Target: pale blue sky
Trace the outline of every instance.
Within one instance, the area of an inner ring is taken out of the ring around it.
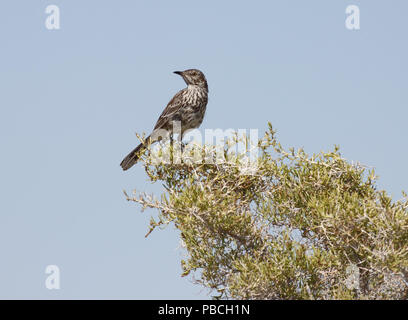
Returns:
[[[144,238],[152,211],[140,212],[140,207],[125,201],[122,189],[161,193],[161,186],[149,183],[142,167],[138,165],[124,173],[118,163],[136,144],[135,132],[149,131],[168,101],[185,83],[171,71],[195,67],[204,71],[209,82],[210,100],[202,128],[257,128],[262,132],[271,120],[283,145],[303,148],[310,153],[331,149],[334,144],[340,145],[343,157],[375,167],[380,177],[380,186],[399,199],[401,190],[408,190],[407,149],[408,89],[407,1],[351,0],[212,1],[56,0],[2,0],[0,4],[0,139],[1,143],[0,176],[0,298],[78,299],[123,298],[127,299],[208,298],[206,291],[181,277],[179,239],[173,226]],[[45,9],[48,4],[57,4],[61,11],[61,30],[51,32],[44,27]],[[350,31],[345,28],[345,7],[350,4],[359,4],[361,12],[361,31]],[[51,291],[45,288],[45,266],[57,264],[61,271],[61,289]]]

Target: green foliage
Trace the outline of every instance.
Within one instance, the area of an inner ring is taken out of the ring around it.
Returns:
[[[215,298],[254,299],[408,299],[408,198],[394,202],[385,191],[377,190],[375,172],[357,164],[352,164],[342,158],[336,146],[335,151],[308,156],[303,150],[285,150],[276,139],[275,133],[269,124],[269,130],[259,142],[259,155],[257,171],[247,175],[242,169],[241,158],[225,152],[226,161],[216,164],[184,162],[176,164],[156,164],[147,156],[142,157],[147,174],[152,182],[162,181],[166,191],[158,201],[145,194],[137,194],[127,199],[139,203],[144,207],[156,208],[160,211],[156,219],[152,218],[149,233],[157,227],[163,227],[172,222],[179,231],[186,256],[182,262],[183,276],[193,275],[197,282],[213,291]],[[199,151],[211,156],[215,155],[215,148],[198,146]]]

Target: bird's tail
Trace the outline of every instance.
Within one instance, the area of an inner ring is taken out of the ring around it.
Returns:
[[[138,160],[140,156],[142,151],[147,147],[147,142],[145,142],[140,144],[125,157],[122,161],[120,165],[124,171],[127,170],[133,166]],[[145,140],[148,141],[150,140],[150,137],[149,137]]]

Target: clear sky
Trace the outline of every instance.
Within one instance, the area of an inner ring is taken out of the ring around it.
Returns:
[[[210,99],[202,128],[258,128],[262,133],[270,120],[278,133],[278,138],[286,146],[303,147],[309,153],[332,149],[334,144],[340,145],[342,154],[347,159],[375,167],[380,179],[379,186],[389,191],[397,199],[401,197],[401,190],[408,190],[407,149],[408,89],[407,1],[351,0],[212,1],[58,0],[1,0],[0,5],[0,255],[0,298],[73,299],[122,298],[126,299],[209,298],[206,291],[181,277],[179,237],[173,226],[144,238],[152,210],[142,213],[136,204],[126,202],[122,190],[148,191],[159,195],[163,188],[148,182],[141,164],[124,173],[118,163],[137,143],[134,133],[148,132],[171,97],[185,85],[172,71],[198,67],[207,75],[210,91]],[[345,28],[345,8],[352,3],[358,5],[361,12],[361,29],[352,31]],[[45,8],[50,4],[59,5],[62,29],[49,31],[45,26]],[[60,269],[61,290],[49,290],[44,286],[46,265],[57,265]]]

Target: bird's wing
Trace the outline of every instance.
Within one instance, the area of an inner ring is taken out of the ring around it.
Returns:
[[[174,120],[174,115],[182,108],[183,104],[183,97],[186,90],[186,88],[177,93],[170,101],[165,108],[159,118],[154,128],[154,130],[167,127],[169,124],[169,120]]]

